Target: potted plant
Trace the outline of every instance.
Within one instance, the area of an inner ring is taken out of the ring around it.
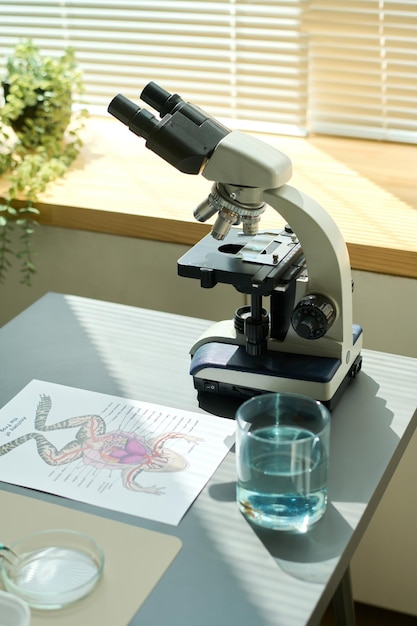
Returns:
[[[0,204],[0,282],[3,282],[14,256],[21,261],[22,282],[29,285],[36,269],[33,259],[32,237],[39,212],[36,206],[39,196],[53,180],[64,175],[68,168],[77,156],[82,145],[80,134],[86,112],[82,107],[73,113],[73,104],[83,93],[82,76],[71,48],[67,48],[60,57],[44,56],[31,39],[18,43],[6,64],[6,74],[3,80],[4,103],[0,108],[0,176],[7,178],[8,187]],[[10,231],[16,227],[21,229],[21,249],[11,250]]]

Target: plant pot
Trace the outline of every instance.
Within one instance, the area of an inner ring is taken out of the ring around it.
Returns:
[[[14,120],[10,122],[11,127],[18,136],[21,142],[28,147],[35,147],[41,143],[41,135],[38,139],[31,130],[31,124],[28,124],[28,120],[38,120],[40,126],[43,130],[44,135],[55,134],[59,125],[62,130],[62,138],[71,118],[71,114],[72,94],[69,90],[64,100],[64,104],[62,104],[62,96],[60,100],[60,105],[56,105],[51,98],[45,97],[38,100],[37,104],[25,107],[20,115]],[[5,101],[10,93],[10,85],[6,80],[2,84]],[[36,92],[40,97],[44,94],[43,90],[37,88]],[[62,110],[63,106],[66,110],[63,114]]]
[[[38,108],[39,104],[35,105],[25,107],[25,108],[20,116],[11,122],[11,126],[16,133],[23,132],[26,120],[35,116],[36,109]],[[6,80],[2,84],[4,96],[5,101],[6,101],[10,91],[10,85]]]

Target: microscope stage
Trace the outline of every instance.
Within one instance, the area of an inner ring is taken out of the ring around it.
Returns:
[[[269,295],[278,284],[287,284],[301,273],[305,266],[305,260],[299,242],[291,231],[265,231],[255,235],[244,235],[240,229],[232,228],[224,240],[219,241],[208,235],[199,242],[178,260],[178,274],[181,276],[199,279],[203,288],[212,288],[218,283],[232,284],[242,293],[250,294],[255,292],[260,295]]]

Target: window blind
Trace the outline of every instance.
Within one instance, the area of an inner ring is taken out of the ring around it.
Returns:
[[[307,37],[300,27],[304,0],[262,0],[255,2],[243,0],[53,0],[3,0],[0,5],[1,54],[3,58],[19,39],[30,37],[45,52],[55,53],[67,45],[73,46],[84,75],[87,105],[105,107],[118,91],[137,102],[141,89],[151,80],[201,106],[214,115],[236,126],[284,132],[305,133],[307,102]]]
[[[314,132],[388,140],[417,142],[417,0],[312,0],[305,22],[310,35],[309,68],[309,106],[308,121],[309,129]]]
[[[115,0],[3,0],[0,4],[0,71],[6,57],[18,40],[30,37],[45,53],[56,54],[68,45],[74,47],[85,78],[87,105],[102,111],[118,91],[137,102],[142,88],[151,80],[199,105],[231,126],[251,130],[297,134],[313,132],[391,140],[417,142],[417,0]]]

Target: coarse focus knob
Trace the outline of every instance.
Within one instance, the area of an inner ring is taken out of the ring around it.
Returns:
[[[317,339],[321,337],[326,333],[333,323],[336,316],[336,312],[332,303],[325,297],[319,294],[309,294],[301,299],[298,303],[293,312],[291,322],[296,333],[301,337],[311,340]]]

